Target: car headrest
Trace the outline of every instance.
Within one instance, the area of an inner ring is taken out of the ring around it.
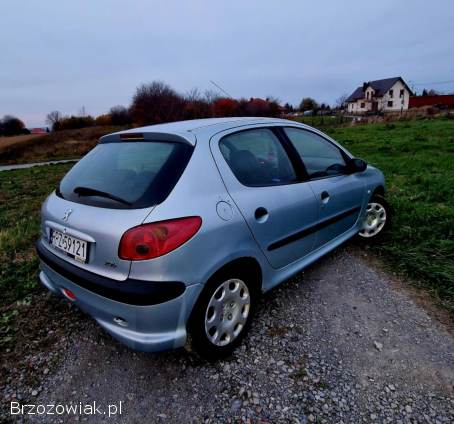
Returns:
[[[255,183],[260,173],[260,166],[257,158],[250,151],[246,150],[240,150],[232,152],[230,159],[230,165],[235,174],[240,181],[245,184],[251,184]]]

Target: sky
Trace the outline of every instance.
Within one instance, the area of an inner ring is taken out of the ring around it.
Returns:
[[[91,115],[106,113],[110,107],[118,104],[128,106],[137,86],[155,80],[165,81],[182,94],[196,87],[202,91],[215,88],[209,81],[214,81],[234,97],[276,97],[283,103],[299,104],[303,97],[310,96],[321,102],[332,104],[344,93],[349,94],[364,81],[397,76],[402,76],[412,88],[420,90],[425,87],[447,92],[454,92],[454,0],[383,0],[378,1],[336,0],[311,1],[301,0],[158,1],[150,0],[80,0],[71,2],[50,0],[9,0],[2,2],[0,14],[0,117],[6,114],[18,115],[28,127],[44,125],[46,114],[55,109],[66,115],[76,114],[83,108]]]

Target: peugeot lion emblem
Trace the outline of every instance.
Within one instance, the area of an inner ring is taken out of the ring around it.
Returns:
[[[71,209],[67,209],[69,210],[66,210],[62,219],[63,219],[63,221],[67,222],[69,218],[69,216],[72,214],[73,210]]]

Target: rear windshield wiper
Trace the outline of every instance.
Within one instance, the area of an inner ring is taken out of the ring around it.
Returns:
[[[88,187],[79,186],[75,188],[74,188],[73,192],[77,194],[79,194],[79,196],[98,196],[108,198],[115,201],[131,206],[133,204],[132,203],[125,200],[112,194],[103,191]]]

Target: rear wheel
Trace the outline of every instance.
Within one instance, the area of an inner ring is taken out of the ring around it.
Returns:
[[[238,346],[248,330],[255,305],[256,297],[255,287],[249,277],[239,272],[230,271],[217,276],[208,283],[201,295],[196,305],[189,324],[192,347],[203,357],[207,359],[215,359],[228,355]]]
[[[362,228],[358,234],[362,239],[370,239],[372,238],[377,239],[382,236],[384,231],[389,224],[390,214],[390,208],[388,203],[385,198],[379,195],[373,195],[366,207],[366,213],[363,222]]]

